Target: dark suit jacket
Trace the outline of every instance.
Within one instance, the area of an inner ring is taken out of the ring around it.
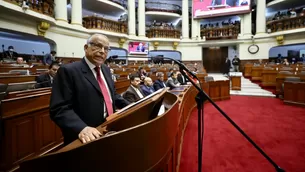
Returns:
[[[137,47],[137,51],[144,52],[145,51],[145,47],[143,45],[142,47],[138,46]]]
[[[50,114],[51,118],[62,130],[64,137],[65,145],[77,139],[79,132],[83,130],[87,126],[96,127],[105,122],[104,111],[104,99],[97,80],[94,76],[84,58],[80,61],[64,65],[59,69],[53,83],[50,105]],[[116,93],[113,80],[112,81],[110,70],[106,65],[102,65],[101,68],[110,92],[113,104],[113,108],[117,107],[122,108],[129,104],[129,103]]]
[[[43,58],[43,64],[46,65],[46,64],[50,65],[53,61],[51,55],[52,54],[46,54]]]
[[[184,82],[183,80],[182,76],[183,77],[180,73],[177,78],[177,79],[181,85],[186,85],[187,83],[187,81],[185,77],[184,78]]]
[[[155,91],[156,91],[160,89],[165,88],[166,85],[165,82],[163,82],[159,80],[155,80],[154,85],[153,84]],[[164,85],[165,83],[165,87]],[[164,83],[164,84],[163,85],[163,83]]]
[[[144,94],[144,96],[147,96],[153,93],[154,92],[156,91],[154,89],[152,85],[151,90],[150,90],[148,86],[144,85],[141,85],[141,89]]]
[[[132,87],[133,86],[129,86],[129,87],[125,92],[123,95],[124,99],[125,99],[130,102],[135,102],[141,99],[136,92]],[[141,89],[138,90],[142,93],[143,96],[145,96]]]
[[[37,83],[35,87],[35,88],[39,88],[52,87],[51,79],[48,73],[43,73],[45,74],[42,74],[36,77],[36,81]]]
[[[13,51],[11,55],[10,52],[11,51],[5,51],[3,55],[5,56],[2,58],[9,59],[16,60],[19,55],[17,54],[19,53],[14,52]]]

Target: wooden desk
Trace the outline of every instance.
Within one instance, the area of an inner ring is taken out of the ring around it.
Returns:
[[[241,76],[232,76],[230,77],[231,81],[231,89],[234,90],[241,90]]]
[[[209,95],[214,101],[225,100],[230,99],[230,80],[226,80],[222,81],[219,81],[209,82]]]
[[[15,76],[0,76],[0,83],[7,84],[12,83],[27,82],[35,81],[35,80],[37,76],[38,75],[19,75]]]
[[[251,72],[251,80],[256,81],[261,81],[262,79],[262,74],[261,76],[263,69],[263,67],[261,66],[253,66]]]
[[[273,70],[267,70],[263,69],[262,74],[262,86],[267,87],[275,87],[276,85],[276,79],[278,72],[279,71]]]
[[[29,158],[45,154],[49,151],[61,145],[63,141],[60,129],[51,120],[49,116],[49,106],[50,92],[46,92],[41,94],[36,94],[32,93],[32,95],[28,96],[14,98],[3,100],[1,104],[1,131],[0,148],[1,152],[0,163],[0,171],[8,171],[17,169],[20,162]]]
[[[246,65],[245,63],[244,70],[244,76],[247,77],[251,77],[252,70],[253,64],[249,63],[247,63]]]
[[[288,104],[304,106],[305,108],[305,82],[284,82],[284,103]]]

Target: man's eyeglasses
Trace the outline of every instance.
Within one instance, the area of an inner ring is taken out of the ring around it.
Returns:
[[[89,45],[92,45],[95,49],[100,51],[100,50],[104,49],[105,52],[107,52],[111,51],[111,48],[107,46],[103,46],[102,44],[98,44],[91,42],[90,41]]]

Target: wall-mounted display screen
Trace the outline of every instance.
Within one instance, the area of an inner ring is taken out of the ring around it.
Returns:
[[[238,14],[245,13],[249,13],[251,10],[250,1],[252,0],[193,0],[193,17],[196,18],[206,18],[220,16]]]
[[[129,54],[136,55],[136,54],[143,55],[147,55],[149,51],[149,43],[147,42],[129,42],[129,50],[128,48]]]

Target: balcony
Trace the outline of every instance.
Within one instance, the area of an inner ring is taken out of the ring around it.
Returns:
[[[208,40],[212,40],[227,39],[237,39],[238,35],[240,32],[240,26],[238,25],[232,25],[228,26],[220,28],[205,28],[201,29],[201,37],[205,37],[207,41]]]
[[[160,12],[175,13],[180,15],[182,14],[182,10],[180,6],[178,5],[165,3],[157,2],[146,2],[146,8],[146,12],[152,11],[156,12]]]
[[[180,30],[170,29],[153,28],[150,28],[150,29],[146,31],[146,36],[149,38],[167,38],[180,39],[181,33],[181,31]]]
[[[90,16],[88,17],[84,17],[83,20],[83,26],[88,29],[98,29],[106,31],[118,33],[127,34],[127,24],[124,22],[120,22],[107,19],[100,17],[94,16]]]
[[[51,16],[49,17],[54,17],[54,0],[28,0],[27,2],[27,6],[28,4],[30,10],[46,15]],[[23,0],[4,0],[4,1],[17,5],[21,7],[23,2]]]
[[[267,22],[267,26],[268,32],[272,32],[271,33],[275,32],[291,30],[295,29],[304,28],[305,26],[305,15],[300,16],[291,18],[284,18],[276,20],[270,21]]]

